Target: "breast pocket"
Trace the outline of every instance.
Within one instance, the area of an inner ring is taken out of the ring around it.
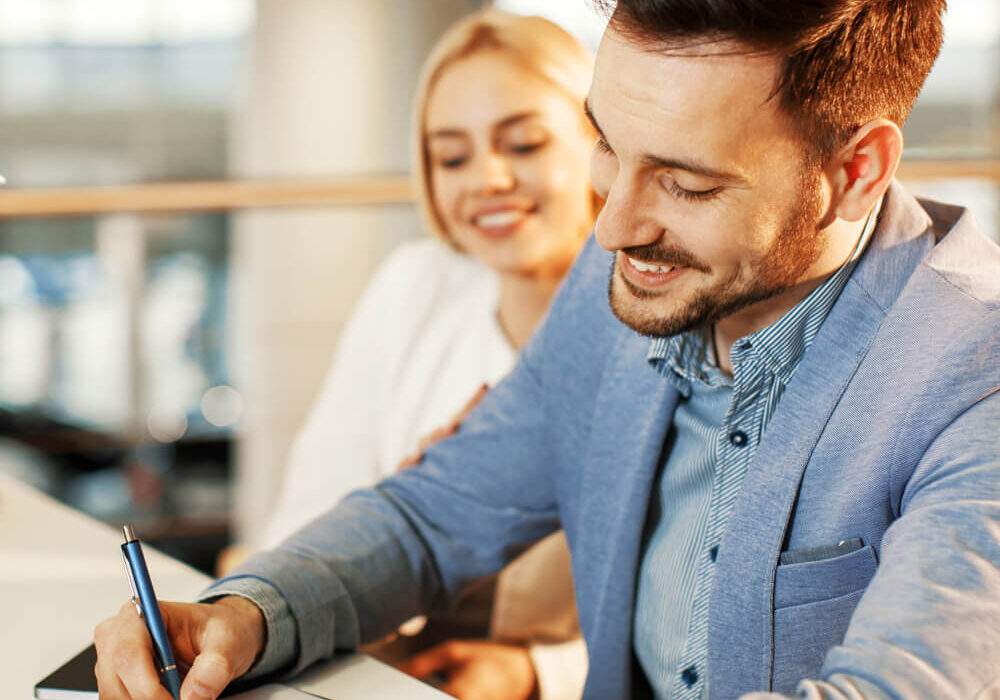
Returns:
[[[800,679],[817,677],[828,649],[842,642],[851,616],[864,591],[877,570],[877,558],[872,546],[865,546],[850,553],[821,560],[777,566],[774,593],[774,654],[771,690],[792,695]]]

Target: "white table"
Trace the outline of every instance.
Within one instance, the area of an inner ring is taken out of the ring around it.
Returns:
[[[5,700],[28,700],[33,697],[33,685],[90,643],[94,627],[103,619],[114,614],[129,595],[119,549],[121,533],[90,518],[9,477],[0,475],[0,689]],[[417,700],[441,700],[449,697],[367,656],[355,655],[312,668],[292,685],[311,693],[340,700],[388,700],[402,698]],[[208,584],[210,577],[147,546],[144,551],[157,594],[163,600],[190,600]]]

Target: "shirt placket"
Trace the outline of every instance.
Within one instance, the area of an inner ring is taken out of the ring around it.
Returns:
[[[687,642],[671,692],[672,700],[696,700],[706,696],[707,673],[708,605],[718,548],[729,514],[758,440],[760,430],[759,399],[764,388],[765,378],[757,361],[748,359],[737,359],[734,369],[734,389],[729,408],[716,438],[716,453],[718,457],[709,512],[709,521],[704,542],[704,550],[699,562],[699,569]]]

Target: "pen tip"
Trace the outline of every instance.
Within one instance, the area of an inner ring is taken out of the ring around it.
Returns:
[[[136,540],[132,526],[129,524],[123,524],[122,528],[126,543],[134,541]]]

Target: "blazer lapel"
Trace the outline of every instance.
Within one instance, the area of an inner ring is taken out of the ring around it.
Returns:
[[[889,307],[928,248],[924,235],[930,222],[913,199],[895,185],[885,204],[877,233],[824,323],[811,348],[805,354],[761,440],[729,520],[717,559],[718,564],[711,600],[709,628],[709,684],[712,700],[735,698],[749,691],[769,689],[773,654],[773,588],[777,562],[805,468],[837,404],[872,343]]]
[[[836,404],[866,352],[883,317],[880,309],[855,285],[848,283],[827,319],[812,349],[804,356],[760,442],[732,512],[718,554],[718,566],[712,592],[709,627],[709,682],[712,698],[737,698],[748,691],[769,689],[773,648],[773,587],[775,570],[786,528],[805,466]]]
[[[631,697],[632,646],[631,641],[633,600],[642,535],[651,486],[659,464],[664,439],[677,399],[677,392],[646,361],[650,341],[625,330],[606,368],[597,401],[582,481],[582,523],[578,552],[585,560],[579,562],[577,579],[581,609],[589,612],[583,622],[594,672],[589,674],[586,697]]]

